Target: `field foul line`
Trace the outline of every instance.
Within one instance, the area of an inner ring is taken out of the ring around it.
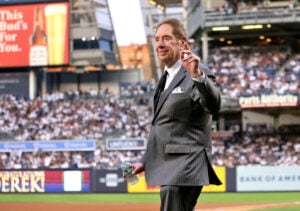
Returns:
[[[264,208],[282,207],[298,205],[300,205],[300,201],[295,201],[297,202],[281,203],[272,203],[260,204],[254,205],[256,204],[251,205],[251,204],[246,205],[232,206],[228,206],[216,208],[213,208],[195,209],[195,211],[247,211]]]

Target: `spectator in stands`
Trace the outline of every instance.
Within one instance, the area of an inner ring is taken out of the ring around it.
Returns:
[[[161,186],[160,192],[161,198],[161,211],[192,211],[202,190],[202,186],[212,184],[220,185],[221,184],[210,163],[208,157],[211,153],[211,142],[210,138],[211,122],[211,114],[217,113],[220,108],[220,94],[215,85],[213,73],[205,66],[200,64],[200,58],[191,52],[187,43],[186,33],[182,23],[174,18],[164,20],[159,24],[156,30],[156,50],[158,57],[165,68],[163,76],[160,80],[154,96],[154,115],[146,152],[144,157],[142,163],[134,163],[134,169],[133,173],[139,173],[145,170],[146,179],[148,184],[157,186]],[[165,83],[161,82],[166,78]]]
[[[0,96],[0,139],[6,141],[12,141],[73,139],[91,138],[99,140],[103,140],[108,136],[112,135],[124,138],[135,137],[146,137],[150,130],[151,121],[148,117],[152,115],[152,107],[137,104],[135,99],[127,98],[119,98],[111,93],[108,89],[101,90],[57,92],[49,93],[42,97],[38,97],[32,100],[18,99],[13,96]],[[269,93],[283,93],[300,94],[300,56],[298,55],[288,61],[283,72],[279,71],[284,61],[287,61],[284,52],[268,47],[266,51],[261,48],[253,48],[254,51],[242,49],[215,52],[210,61],[209,65],[218,75],[217,80],[224,93],[237,98],[240,94]],[[294,125],[292,130],[281,125],[278,132],[283,135],[277,143],[281,147],[270,149],[269,147],[271,138],[267,138],[265,133],[255,137],[242,137],[238,143],[231,140],[214,140],[213,148],[215,152],[214,165],[232,167],[239,165],[300,165],[300,139],[288,136],[296,134],[300,131],[299,126]],[[144,151],[126,152],[115,151],[107,152],[104,147],[91,156],[91,152],[84,152],[80,158],[80,152],[22,152],[18,151],[8,152],[0,152],[0,169],[26,168],[80,168],[86,166],[104,169],[119,167],[121,162],[125,160],[137,161],[141,158]],[[132,91],[131,96],[140,89],[138,84],[133,84]],[[149,92],[140,92],[147,97]],[[52,159],[57,159],[59,163],[52,161]],[[253,130],[251,136],[258,131]],[[246,147],[250,152],[245,152]],[[275,64],[274,68],[269,64]]]

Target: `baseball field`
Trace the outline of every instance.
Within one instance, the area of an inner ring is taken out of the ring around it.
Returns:
[[[11,193],[7,194],[0,194],[0,210],[7,211],[90,211],[159,211],[159,194],[155,193],[151,194],[72,194],[24,194],[18,193],[16,194]],[[300,192],[278,192],[274,193],[268,192],[263,193],[202,193],[196,207],[196,211],[244,211],[248,210],[257,211],[300,211]]]

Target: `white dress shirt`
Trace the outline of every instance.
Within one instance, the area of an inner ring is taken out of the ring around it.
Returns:
[[[173,79],[180,69],[182,65],[181,61],[179,59],[174,65],[169,68],[165,67],[165,70],[163,71],[168,71],[168,75],[166,81],[166,83],[164,89],[165,90],[167,89]],[[203,71],[203,74],[198,78],[191,78],[195,81],[202,83],[205,81],[205,74]]]

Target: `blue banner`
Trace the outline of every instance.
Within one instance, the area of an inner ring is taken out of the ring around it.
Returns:
[[[94,151],[96,146],[94,140],[64,140],[62,141],[37,141],[15,142],[0,142],[0,152],[9,152],[13,150],[30,151]]]

